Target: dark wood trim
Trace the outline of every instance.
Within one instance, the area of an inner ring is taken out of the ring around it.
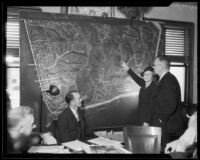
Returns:
[[[174,56],[168,55],[169,58],[171,62],[180,62],[184,63],[186,69],[185,74],[185,90],[184,103],[186,103],[188,105],[192,104],[193,98],[193,77],[194,63],[193,65],[194,59],[194,23],[190,22],[176,21],[167,20],[155,19],[150,19],[153,21],[158,21],[162,22],[165,26],[178,26],[187,28],[189,40],[188,52],[186,55],[182,56]],[[187,43],[186,45],[188,45]],[[173,64],[172,66],[174,66]]]
[[[192,22],[179,21],[171,20],[167,20],[161,19],[151,18],[143,17],[143,20],[148,21],[154,21],[163,23],[167,23],[171,25],[182,26],[184,25],[189,26],[192,24],[195,24]]]
[[[120,24],[126,25],[130,25],[138,22],[142,20],[134,19],[127,19],[123,18],[107,17],[93,16],[81,15],[69,14],[53,13],[51,14],[43,12],[27,12],[22,11],[21,13],[20,11],[20,18],[23,19],[31,19],[38,20],[36,19],[45,20],[49,20],[53,21],[64,20],[77,21],[77,20],[81,22],[94,22],[110,24],[112,23],[114,25],[122,25]]]
[[[6,55],[11,55],[15,57],[19,57],[19,48],[6,48]]]
[[[6,66],[6,68],[21,68],[18,66]]]
[[[185,56],[175,56],[167,55],[167,56],[171,62],[181,62],[186,63],[185,58]]]
[[[110,127],[102,127],[94,128],[90,128],[94,131],[112,131],[110,130],[115,131],[123,131],[123,127],[125,126],[112,126]]]
[[[9,14],[12,15],[19,15],[19,12],[24,11],[31,11],[38,12],[42,12],[42,9],[40,7],[30,6],[14,6],[12,7],[8,7],[7,10],[8,16]]]
[[[187,62],[188,66],[188,85],[187,83],[188,87],[188,101],[187,101],[190,106],[193,102],[193,83],[194,79],[193,75],[194,69],[194,24],[193,24],[190,31],[191,33],[190,32],[191,36],[191,42],[189,46],[189,47],[188,64]]]
[[[63,7],[62,5],[60,12],[60,13],[64,14],[68,14],[68,7],[66,6]]]

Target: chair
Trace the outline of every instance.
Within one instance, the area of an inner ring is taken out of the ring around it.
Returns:
[[[124,140],[125,148],[132,152],[133,153],[156,153],[160,154],[161,150],[161,128],[159,127],[155,127],[133,126],[127,126],[123,128]]]

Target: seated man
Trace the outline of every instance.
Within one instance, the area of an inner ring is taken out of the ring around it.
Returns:
[[[192,157],[191,155],[190,157],[190,150],[194,150],[193,154],[194,153],[195,154],[196,152],[197,137],[197,112],[198,111],[194,112],[192,116],[191,116],[189,120],[188,127],[181,137],[178,139],[167,144],[165,149],[165,153],[170,153],[173,158],[188,158]],[[194,159],[196,155],[194,155],[193,156]]]
[[[7,153],[26,153],[31,146],[37,144],[39,144],[41,139],[40,138],[40,134],[32,134],[32,130],[36,127],[34,123],[34,114],[32,108],[31,108],[27,106],[20,106],[22,107],[18,107],[10,109],[8,113],[8,123],[7,145]],[[48,139],[44,139],[45,143],[44,141],[45,144],[49,144],[50,142],[48,142],[49,138]],[[55,139],[54,139],[53,143],[57,143]],[[52,143],[52,139],[51,138],[51,143]]]
[[[71,91],[66,95],[65,99],[68,105],[68,106],[59,116],[57,121],[58,135],[59,138],[58,139],[60,143],[62,143],[74,140],[85,140],[97,137],[98,136],[95,136],[93,132],[89,129],[85,118],[84,119],[83,111],[80,109],[82,100],[78,91],[74,90],[72,91]]]

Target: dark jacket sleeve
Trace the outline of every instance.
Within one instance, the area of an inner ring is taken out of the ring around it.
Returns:
[[[71,137],[70,132],[70,127],[69,123],[70,123],[69,119],[67,118],[67,114],[66,116],[64,112],[64,114],[62,113],[59,117],[57,123],[58,128],[57,126],[58,131],[59,141],[61,143],[69,141],[75,140],[75,138]]]
[[[84,115],[82,114],[84,125],[84,139],[87,139],[85,140],[95,138],[99,136],[96,136],[92,130],[92,129],[89,128],[88,125],[87,121]]]
[[[147,106],[146,108],[144,107],[142,108],[140,108],[140,113],[139,111],[140,116],[139,114],[140,120],[140,125],[143,125],[144,122],[149,123],[150,123],[150,114],[151,114],[149,109]]]
[[[169,79],[167,79],[163,84],[162,93],[163,91],[163,100],[164,101],[160,102],[162,110],[162,115],[161,119],[162,117],[164,118],[168,117],[173,114],[176,109],[176,108],[178,105],[178,96],[177,85],[173,78]]]
[[[143,122],[150,123],[152,112],[151,107],[152,107],[150,103],[148,107],[145,107],[141,108],[140,114],[141,124],[142,126],[143,124]]]
[[[156,86],[155,84],[151,84],[150,89],[151,89],[148,99],[148,103],[149,101],[148,105],[143,106],[141,109],[140,118],[141,116],[141,124],[142,126],[143,122],[150,123],[152,116],[152,112],[154,105],[154,99],[156,91]],[[153,81],[152,83],[154,83]]]
[[[127,72],[136,83],[142,87],[143,86],[145,86],[145,82],[144,79],[143,79],[136,74],[132,69],[129,69]]]
[[[154,99],[156,95],[156,85],[152,80],[153,85],[152,83],[151,89],[151,93],[149,98],[149,102],[148,111],[149,112],[145,119],[146,119],[146,122],[150,123],[150,122],[152,118],[152,114],[154,106],[155,102],[154,104]]]

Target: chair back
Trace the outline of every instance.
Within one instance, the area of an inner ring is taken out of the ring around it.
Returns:
[[[132,152],[133,153],[152,153],[152,154],[156,153],[160,154],[161,150],[161,128],[159,127],[138,126],[137,126],[127,126],[123,128],[124,140],[125,148]]]

